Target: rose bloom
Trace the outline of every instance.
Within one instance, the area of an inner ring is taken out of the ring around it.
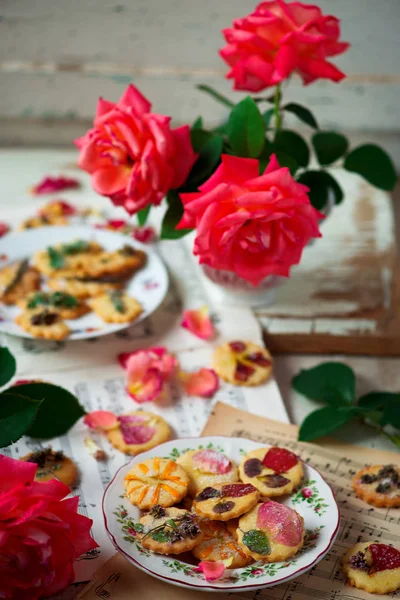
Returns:
[[[36,464],[16,460],[0,455],[0,598],[15,600],[35,600],[58,593],[74,581],[73,562],[83,553],[97,547],[97,543],[89,536],[92,520],[77,513],[78,497],[64,499],[71,492],[68,487],[56,479],[46,482],[35,482],[34,478],[37,468]]]
[[[190,128],[186,125],[171,130],[170,123],[171,117],[151,113],[151,103],[131,84],[117,104],[99,98],[93,128],[75,142],[80,151],[78,166],[91,174],[92,187],[99,194],[110,197],[115,205],[122,205],[131,214],[135,213],[150,204],[158,205],[170,189],[177,188],[184,183],[197,157],[192,148],[190,137]]]
[[[234,89],[256,92],[277,84],[288,78],[293,72],[297,72],[306,85],[321,78],[337,82],[346,77],[341,71],[325,59],[345,52],[350,45],[339,41],[340,31],[339,21],[336,17],[323,15],[319,7],[298,2],[285,3],[284,0],[271,0],[259,4],[254,12],[233,22],[233,27],[222,30],[228,45],[220,50],[220,55],[231,68],[226,78],[234,79]]]
[[[275,156],[271,156],[270,163],[260,177],[258,159],[240,158],[222,154],[222,163],[208,181],[203,184],[196,193],[180,194],[185,210],[177,229],[196,228],[193,253],[199,257],[199,262],[214,268],[233,272],[256,286],[269,275],[289,276],[290,267],[300,262],[303,248],[312,238],[321,236],[317,221],[324,217],[311,204],[307,194],[308,188],[293,179],[287,167],[280,167]]]

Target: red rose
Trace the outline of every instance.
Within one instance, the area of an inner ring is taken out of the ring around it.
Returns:
[[[99,194],[110,197],[114,204],[123,206],[131,214],[135,213],[150,204],[158,205],[168,191],[178,187],[184,183],[197,157],[191,145],[189,126],[182,126],[175,129],[170,128],[170,117],[151,113],[151,105],[134,86],[130,85],[117,104],[105,100],[99,99],[93,128],[75,142],[80,151],[79,166],[90,174],[93,188]]]
[[[91,520],[77,513],[78,497],[63,499],[71,492],[67,486],[55,479],[47,482],[33,482],[37,467],[35,464],[16,460],[0,455],[0,598],[15,600],[34,600],[56,594],[74,581],[73,563],[81,554],[97,547],[97,543],[90,537]]]
[[[234,21],[233,27],[222,30],[228,45],[220,50],[220,55],[231,68],[226,78],[234,79],[234,89],[256,92],[277,84],[288,78],[294,72],[298,72],[306,85],[320,78],[339,81],[346,76],[325,58],[343,53],[349,47],[348,43],[338,41],[340,34],[339,20],[332,16],[324,16],[319,7],[298,2],[285,3],[284,0],[270,0],[259,4],[252,14]]]
[[[310,204],[307,187],[294,181],[287,167],[281,168],[274,154],[263,175],[259,176],[259,163],[257,159],[240,158],[222,154],[222,163],[208,181],[203,184],[196,193],[181,194],[185,214],[176,228],[197,228],[193,253],[199,257],[199,261],[216,269],[231,271],[256,286],[266,277],[273,274],[288,276],[291,266],[300,262],[303,248],[311,238],[321,236],[318,226],[318,219],[324,217]]]

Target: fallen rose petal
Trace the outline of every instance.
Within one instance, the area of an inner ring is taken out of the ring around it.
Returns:
[[[135,379],[128,381],[127,388],[126,388],[129,395],[138,403],[153,401],[160,397],[163,391],[163,378],[160,372],[154,368],[149,368],[141,379]]]
[[[257,515],[257,527],[268,530],[276,542],[292,547],[298,545],[302,538],[303,527],[301,519],[295,510],[287,506],[274,501],[269,501],[260,505]]]
[[[122,435],[125,443],[128,444],[142,444],[146,443],[152,439],[156,432],[156,428],[142,424],[138,425],[138,421],[143,420],[143,416],[141,419],[134,415],[123,415],[118,418]]]
[[[93,411],[85,415],[83,422],[91,429],[103,431],[108,431],[114,429],[118,426],[118,420],[115,414],[108,411],[99,410],[97,411]]]
[[[198,565],[197,570],[203,573],[207,581],[214,581],[220,579],[223,575],[225,571],[226,567],[224,563],[227,561],[201,561]]]
[[[9,225],[8,224],[4,222],[0,222],[0,237],[4,236],[10,229]]]
[[[145,244],[153,242],[156,234],[154,228],[150,226],[143,226],[141,227],[137,226],[133,228],[132,237],[138,241]]]
[[[131,352],[125,353],[120,353],[117,357],[119,363],[123,369],[127,369],[127,364],[130,357],[136,355],[141,352],[145,352],[153,354],[157,358],[161,358],[165,355],[167,351],[165,347],[161,346],[156,346],[143,350],[136,350]]]
[[[205,306],[200,309],[194,310],[185,310],[183,314],[183,318],[181,326],[185,328],[198,337],[205,340],[209,340],[214,337],[215,333],[214,325],[213,324],[209,317],[208,307]]]
[[[199,396],[205,398],[211,398],[216,393],[219,388],[219,380],[217,375],[213,369],[202,368],[198,371],[193,373],[181,372],[179,376],[183,383],[184,390],[188,395],[195,396]]]
[[[62,176],[57,177],[45,176],[39,183],[34,186],[31,190],[34,195],[38,195],[52,193],[62,190],[67,189],[75,189],[80,187],[81,185],[79,181],[75,179]]]

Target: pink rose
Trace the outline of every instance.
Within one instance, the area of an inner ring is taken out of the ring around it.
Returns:
[[[193,251],[199,258],[199,262],[215,268],[233,272],[256,286],[269,275],[289,276],[290,267],[300,262],[303,249],[312,237],[321,237],[317,220],[323,217],[310,203],[307,193],[309,188],[293,180],[288,168],[281,168],[274,154],[263,175],[259,176],[259,163],[257,159],[240,158],[222,154],[222,163],[211,177],[199,188],[201,192],[181,194],[185,214],[176,228],[197,228]]]
[[[226,78],[234,79],[234,89],[256,92],[277,84],[288,78],[293,72],[297,72],[306,85],[321,78],[338,82],[346,76],[325,58],[340,54],[347,50],[350,44],[339,41],[340,31],[339,21],[336,17],[323,15],[319,7],[295,2],[286,3],[282,0],[271,0],[260,3],[252,14],[234,21],[233,26],[222,31],[228,44],[220,50],[220,55],[231,68]]]
[[[0,455],[0,598],[15,600],[35,600],[58,593],[74,581],[73,563],[81,554],[98,546],[90,536],[91,520],[77,513],[78,497],[64,499],[71,492],[68,487],[56,479],[46,482],[35,482],[34,478],[37,468],[36,464],[16,460]]]
[[[301,490],[302,495],[304,498],[308,498],[312,497],[313,493],[313,491],[310,487],[306,487]]]
[[[170,117],[151,113],[151,104],[132,84],[127,89],[117,104],[99,98],[93,128],[75,142],[80,151],[79,166],[90,174],[93,188],[99,194],[110,197],[114,204],[123,206],[131,215],[151,204],[158,205],[170,189],[177,188],[184,183],[197,157],[191,145],[189,127],[185,125],[174,129],[170,127]]]

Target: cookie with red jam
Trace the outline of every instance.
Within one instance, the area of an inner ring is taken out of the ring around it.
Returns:
[[[259,491],[262,498],[276,497],[292,493],[295,488],[299,485],[303,477],[303,466],[301,460],[292,452],[286,449],[278,447],[272,447],[268,448],[260,448],[249,452],[242,460],[239,466],[239,475],[242,482],[251,484]]]
[[[238,483],[230,484],[216,484],[212,486],[205,487],[202,491],[198,493],[194,499],[192,510],[202,517],[218,521],[226,521],[237,518],[252,509],[259,501],[260,495],[256,488],[250,484]]]
[[[232,384],[240,386],[255,386],[259,385],[265,381],[271,376],[272,370],[272,359],[270,353],[264,348],[251,342],[238,340],[226,343],[216,348],[213,358],[213,368],[222,379]]]
[[[388,594],[394,592],[400,588],[400,550],[387,545],[378,543],[365,542],[356,544],[347,551],[342,560],[342,570],[344,575],[347,579],[349,585],[373,594]]]

